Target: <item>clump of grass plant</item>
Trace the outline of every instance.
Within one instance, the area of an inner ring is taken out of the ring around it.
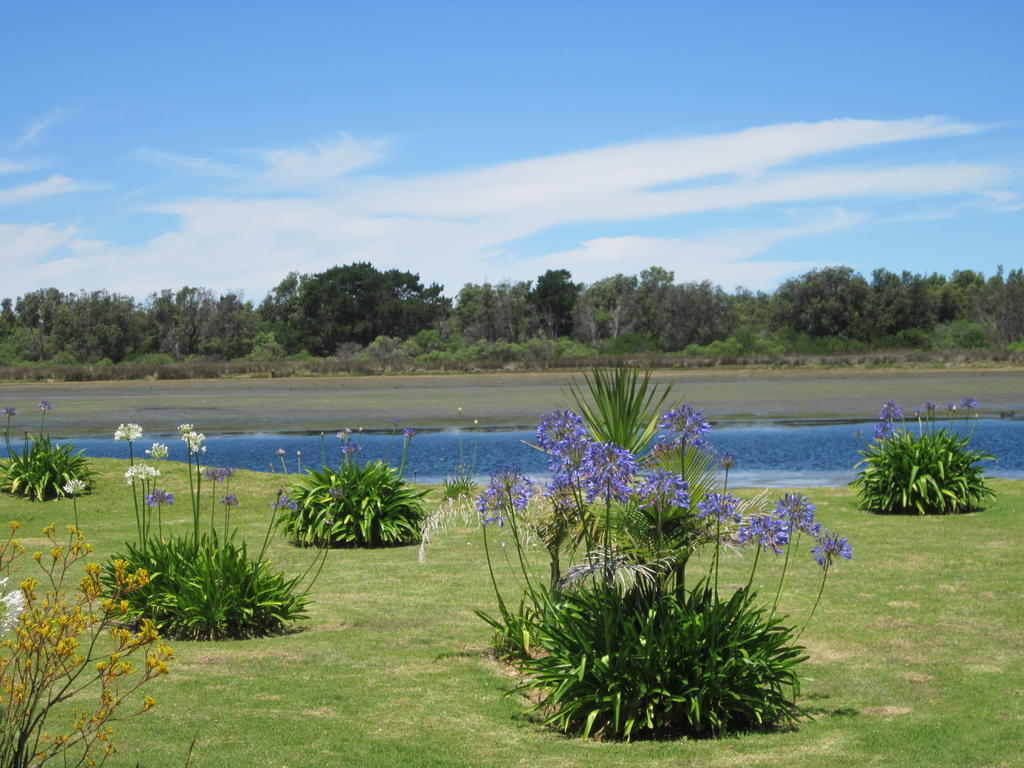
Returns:
[[[966,425],[977,418],[978,400],[966,397],[959,403],[949,403],[946,418],[938,417],[938,407],[930,401],[913,414],[916,427],[906,425],[903,409],[891,400],[883,406],[872,442],[860,453],[863,458],[857,465],[858,473],[852,484],[858,488],[858,500],[862,507],[874,512],[890,514],[954,514],[972,511],[995,497],[986,483],[983,462],[996,458],[987,452],[969,447],[974,428]]]
[[[650,404],[664,402],[629,371],[588,381],[593,402],[585,418],[567,410],[545,415],[537,431],[537,446],[548,453],[553,478],[541,492],[517,470],[498,471],[476,501],[482,524],[485,554],[497,604],[496,614],[479,614],[495,631],[495,646],[523,675],[517,690],[528,691],[544,722],[570,734],[615,739],[716,736],[740,730],[791,725],[805,712],[796,704],[800,664],[808,658],[797,640],[818,607],[832,563],[853,553],[847,540],[822,528],[808,499],[789,493],[772,503],[766,493],[743,501],[728,492],[728,471],[736,458],[723,457],[724,480],[718,478],[719,465],[706,453],[705,438],[711,426],[699,411],[682,404],[651,420]],[[798,561],[791,554],[805,537],[814,543],[812,553],[821,569],[821,585],[802,627],[777,612],[786,584]],[[723,547],[749,551],[749,576],[742,586],[720,584],[720,560]],[[784,557],[775,591],[762,600],[753,584],[763,552]],[[494,573],[499,562],[491,537],[503,538],[503,548],[523,592],[507,600]],[[547,579],[534,573],[527,550],[538,542],[546,548],[550,566]],[[609,424],[644,457],[603,438]],[[562,573],[560,564],[563,554],[577,561]],[[693,576],[695,556],[707,552]],[[596,438],[590,420],[602,427]],[[648,446],[660,434],[656,449]]]
[[[311,589],[326,559],[326,550],[314,557],[303,575],[288,578],[273,568],[265,553],[280,510],[293,510],[294,505],[281,490],[273,504],[260,551],[253,557],[245,541],[236,541],[230,515],[240,502],[227,485],[235,471],[229,468],[203,467],[200,462],[205,436],[188,423],[178,427],[181,438],[187,447],[191,529],[187,534],[163,533],[162,509],[175,503],[174,493],[154,487],[160,471],[149,463],[135,463],[133,443],[141,439],[142,429],[137,425],[120,425],[114,439],[129,441],[131,462],[125,477],[131,488],[136,514],[137,541],[125,543],[125,550],[115,555],[106,566],[103,582],[112,589],[119,561],[151,574],[148,583],[125,598],[131,617],[150,622],[169,637],[192,640],[218,640],[268,636],[282,632],[295,621],[305,617]],[[205,527],[201,507],[204,481],[211,486],[209,524]],[[156,461],[167,455],[166,446],[155,444],[146,453]],[[219,502],[221,515],[216,515]]]
[[[347,547],[374,547],[404,545],[420,541],[422,526],[426,514],[422,503],[426,493],[403,481],[397,471],[381,461],[372,461],[362,465],[346,460],[338,470],[327,467],[317,470],[307,469],[307,474],[289,487],[288,494],[295,506],[283,510],[279,522],[290,540],[304,546]]]
[[[3,435],[7,458],[0,460],[0,490],[40,501],[68,495],[67,487],[80,488],[79,493],[84,492],[94,474],[81,450],[76,450],[71,443],[54,444],[43,430],[46,414],[53,406],[45,400],[38,405],[42,415],[39,431],[32,436],[26,433],[20,453],[12,447],[10,436],[11,419],[17,414],[16,408],[4,407],[0,412],[7,417]]]

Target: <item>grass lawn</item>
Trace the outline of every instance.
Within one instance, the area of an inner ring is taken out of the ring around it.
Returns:
[[[848,489],[813,489],[819,519],[851,539],[855,557],[832,570],[824,602],[802,638],[810,655],[800,701],[815,717],[786,732],[740,734],[709,741],[611,743],[566,739],[526,716],[524,699],[504,695],[512,681],[506,668],[488,657],[489,631],[473,610],[494,608],[479,532],[463,528],[439,537],[421,565],[415,547],[365,551],[333,551],[314,590],[315,604],[300,631],[270,639],[218,642],[177,642],[170,673],[147,688],[159,700],[155,710],[117,727],[118,752],[107,765],[163,768],[183,765],[190,741],[196,738],[193,767],[248,766],[644,766],[1016,766],[1024,764],[1020,736],[1024,729],[1024,532],[1024,483],[992,481],[998,500],[981,513],[944,517],[881,517],[857,510]],[[78,501],[80,520],[101,559],[113,553],[134,533],[134,517],[120,461],[96,460],[102,473],[92,494]],[[235,515],[241,534],[258,548],[281,476],[240,471],[231,489],[242,499]],[[0,520],[18,519],[26,546],[41,544],[38,532],[46,523],[72,521],[72,501],[36,503],[0,494]],[[815,597],[820,571],[807,552],[791,581],[783,607],[800,625]],[[178,504],[164,511],[164,522],[184,533],[190,524],[184,467],[165,463],[160,485],[179,494]],[[303,570],[312,554],[276,538],[269,552],[276,565],[292,574]],[[750,554],[726,557],[727,580],[744,582]],[[777,571],[767,568],[758,579],[770,594]]]

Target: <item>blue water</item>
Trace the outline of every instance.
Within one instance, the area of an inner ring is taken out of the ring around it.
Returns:
[[[708,439],[714,451],[735,451],[739,460],[729,480],[740,486],[792,487],[842,485],[850,481],[866,440],[855,435],[859,428],[867,437],[873,433],[874,422],[854,423],[784,421],[768,423],[725,423],[716,425]],[[545,455],[528,444],[534,442],[533,431],[423,431],[411,441],[405,477],[433,483],[457,471],[461,461],[478,479],[485,480],[492,470],[514,465],[539,478],[549,474]],[[341,442],[333,432],[324,435],[289,433],[208,434],[203,463],[210,466],[226,466],[268,472],[283,472],[277,450],[283,450],[286,471],[296,473],[300,450],[302,467],[320,467],[323,458],[336,467],[341,457]],[[971,445],[997,456],[999,461],[985,463],[989,475],[1024,479],[1024,420],[992,420],[971,421],[967,426],[976,428]],[[396,466],[401,458],[402,438],[388,434],[354,433],[351,438],[361,447],[355,458],[360,462],[381,458]],[[71,441],[88,456],[128,459],[128,445],[108,437],[80,437]],[[138,455],[155,440],[168,444],[171,460],[184,461],[187,455],[178,435],[145,435],[143,442],[135,447]]]

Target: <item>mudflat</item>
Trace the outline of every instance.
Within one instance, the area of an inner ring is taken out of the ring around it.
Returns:
[[[533,426],[540,414],[571,403],[567,389],[575,374],[564,372],[513,372],[464,374],[313,377],[173,381],[0,383],[0,405],[18,408],[15,429],[33,429],[39,413],[34,406],[44,398],[54,405],[45,422],[54,436],[109,433],[121,422],[139,422],[151,433],[171,431],[185,421],[206,432],[336,430],[343,427],[389,428],[396,417],[406,426],[467,425],[477,418],[481,426]],[[1013,411],[1024,414],[1024,368],[997,369],[802,370],[718,369],[711,371],[657,371],[652,376],[658,384],[672,384],[672,399],[683,399],[717,420],[807,418],[874,418],[885,401],[892,399],[911,409],[930,399],[941,405],[970,396],[982,401],[982,413]]]

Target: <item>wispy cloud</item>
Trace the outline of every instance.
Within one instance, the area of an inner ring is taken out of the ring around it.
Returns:
[[[55,124],[63,120],[65,115],[64,110],[57,108],[31,120],[22,130],[16,138],[9,143],[8,149],[12,152],[18,152],[38,142],[47,130]]]
[[[981,127],[930,117],[895,121],[843,120],[765,126],[731,133],[636,142],[457,171],[405,177],[374,175],[369,170],[388,153],[388,141],[356,139],[346,134],[299,149],[268,149],[243,153],[256,167],[146,150],[148,158],[207,174],[242,175],[232,182],[233,194],[163,202],[144,209],[174,216],[177,226],[138,246],[78,248],[72,258],[73,279],[136,294],[160,287],[199,282],[215,289],[244,287],[250,295],[261,295],[292,269],[307,272],[357,260],[414,271],[455,293],[463,283],[490,278],[532,279],[546,269],[568,265],[577,279],[592,280],[616,272],[634,273],[655,263],[675,271],[679,280],[712,280],[728,286],[769,287],[786,275],[821,264],[786,258],[785,243],[858,226],[865,218],[884,223],[914,203],[951,208],[975,199],[1012,209],[1017,199],[991,191],[1007,187],[1007,169],[996,164],[931,162],[872,164],[840,154],[853,149],[970,135]],[[544,248],[542,235],[556,227],[593,232],[574,247]],[[146,266],[147,286],[139,287],[137,274],[122,269],[126,259]],[[729,222],[700,232],[698,214]],[[641,236],[642,227],[653,224],[667,237]],[[744,226],[746,211],[757,211],[759,225]]]
[[[52,175],[48,178],[39,182],[21,185],[6,189],[0,189],[0,207],[8,206],[68,193],[95,190],[103,186],[89,183],[80,182],[62,175]]]
[[[390,142],[383,139],[359,140],[343,132],[335,139],[316,142],[307,148],[269,149],[254,150],[247,152],[264,167],[254,180],[255,185],[273,189],[301,189],[337,181],[351,172],[374,164],[385,155]]]
[[[237,168],[225,163],[219,163],[207,158],[191,157],[141,146],[132,153],[134,157],[148,163],[161,166],[178,168],[205,175],[228,177],[238,177],[243,173]]]
[[[32,170],[37,166],[30,163],[0,158],[0,175],[20,173]]]

